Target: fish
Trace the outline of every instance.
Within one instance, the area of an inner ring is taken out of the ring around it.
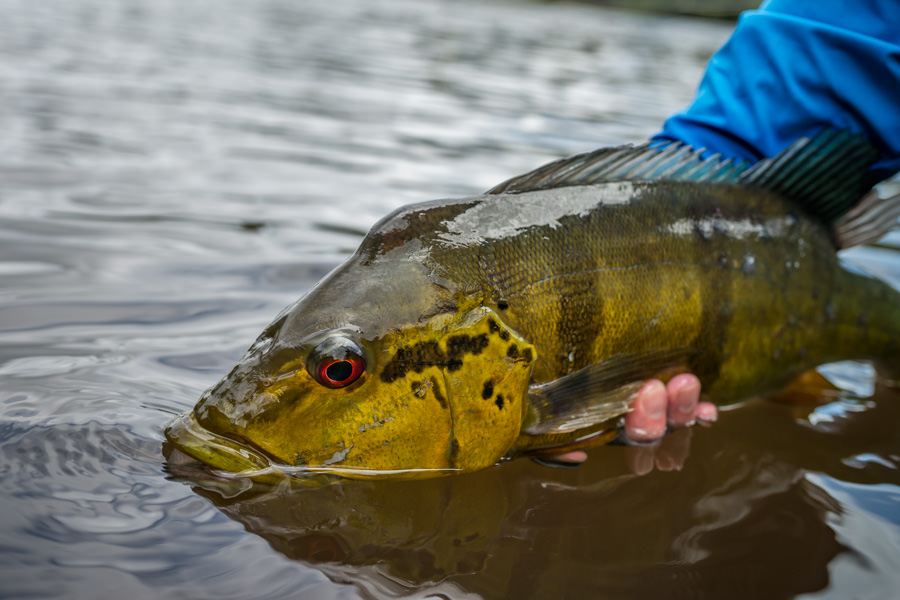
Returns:
[[[259,477],[275,472],[293,475],[331,474],[352,478],[422,478],[480,470],[518,456],[535,456],[613,441],[640,386],[649,378],[694,372],[712,401],[724,405],[777,390],[816,365],[851,358],[896,363],[900,330],[900,294],[888,284],[842,263],[836,251],[846,244],[873,241],[897,221],[898,203],[873,200],[866,172],[876,153],[866,140],[850,131],[828,131],[801,139],[776,156],[749,166],[676,143],[613,147],[561,159],[503,183],[480,196],[424,202],[401,207],[375,224],[351,257],[275,318],[227,375],[166,428],[167,446],[218,471]]]

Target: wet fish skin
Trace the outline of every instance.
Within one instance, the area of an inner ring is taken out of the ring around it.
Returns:
[[[580,384],[588,404],[599,383],[595,365],[625,381],[685,371],[696,372],[712,399],[722,404],[775,389],[816,364],[850,358],[892,359],[896,356],[900,298],[888,285],[842,267],[829,228],[777,194],[735,185],[664,181],[660,182],[612,182],[426,203],[400,209],[376,225],[352,257],[274,321],[227,377],[203,396],[193,412],[193,425],[167,433],[171,442],[190,453],[192,427],[244,443],[274,463],[338,469],[360,476],[405,470],[413,477],[479,469],[535,448],[560,447],[614,426],[613,416],[573,430],[526,433],[536,418],[528,388],[586,374]],[[312,349],[333,338],[349,340],[363,351],[366,369],[358,381],[337,389],[326,388],[311,375],[306,361]],[[238,470],[232,461],[219,467]]]

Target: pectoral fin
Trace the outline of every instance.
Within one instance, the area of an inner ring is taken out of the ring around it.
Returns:
[[[652,378],[685,364],[688,353],[687,349],[680,348],[646,353],[617,356],[591,365],[564,377],[550,382],[531,386],[528,395],[528,411],[522,432],[531,436],[548,436],[566,435],[570,438],[582,431],[598,430],[600,426],[627,413],[637,393],[646,379]]]

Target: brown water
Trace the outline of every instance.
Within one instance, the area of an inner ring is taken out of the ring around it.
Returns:
[[[687,455],[683,468],[633,476],[625,462],[654,460],[632,448],[599,447],[581,469],[558,471],[522,459],[467,476],[416,482],[354,482],[318,489],[249,490],[232,497],[167,479],[160,450],[163,426],[224,374],[270,319],[351,251],[374,220],[405,202],[475,193],[560,155],[644,138],[691,96],[706,58],[730,31],[728,23],[631,15],[584,6],[437,0],[341,0],[329,3],[219,0],[0,0],[0,401],[0,597],[7,598],[834,598],[889,598],[900,584],[900,399],[863,365],[845,363],[829,372],[847,390],[812,408],[758,401],[727,411],[715,426],[672,434],[655,456],[664,470]],[[853,262],[900,283],[900,259],[889,236],[889,246],[848,253]]]

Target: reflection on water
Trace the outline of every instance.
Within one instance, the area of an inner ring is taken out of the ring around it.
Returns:
[[[630,448],[598,448],[583,469],[554,471],[521,459],[473,475],[420,482],[351,482],[315,489],[251,490],[232,497],[166,479],[160,453],[162,426],[227,371],[266,323],[345,256],[375,220],[404,202],[474,193],[562,154],[646,138],[670,112],[688,101],[705,60],[730,30],[726,23],[622,14],[585,6],[393,0],[344,0],[326,5],[285,1],[0,0],[0,321],[0,597],[351,598],[393,596],[468,598],[665,597],[888,597],[899,582],[894,563],[900,546],[898,393],[879,386],[868,396],[869,372],[851,364],[842,381],[864,399],[846,396],[815,409],[759,401],[724,413],[720,424],[670,436],[668,449],[691,449],[684,469],[635,477],[624,467]],[[852,260],[896,282],[900,274],[895,250],[888,247],[850,252]]]
[[[399,595],[420,589],[466,590],[487,598],[656,597],[662,592],[678,597],[780,598],[828,587],[831,562],[852,582],[868,570],[890,569],[898,539],[900,489],[880,483],[886,475],[896,483],[896,465],[883,458],[867,461],[897,445],[896,427],[880,427],[900,419],[897,391],[879,387],[863,413],[842,419],[835,428],[808,427],[793,407],[760,400],[726,413],[715,427],[673,433],[657,450],[657,462],[663,466],[666,453],[688,447],[693,458],[682,469],[635,476],[624,467],[630,448],[596,449],[585,468],[554,473],[524,460],[468,475],[417,481],[343,481],[317,487],[300,486],[260,487],[234,494],[222,483],[195,482],[195,490],[285,556],[313,564],[335,581],[353,583],[375,595]],[[852,541],[863,530],[865,540]]]

